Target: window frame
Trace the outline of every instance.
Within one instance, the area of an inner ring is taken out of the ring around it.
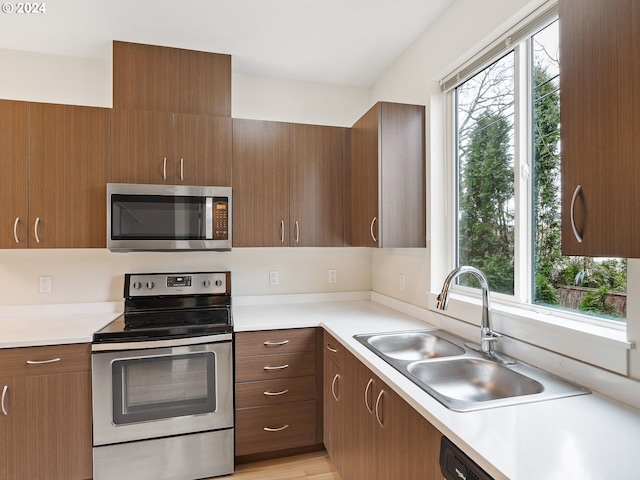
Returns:
[[[534,222],[532,182],[533,166],[533,91],[531,83],[532,67],[532,37],[558,19],[558,8],[556,4],[543,6],[513,28],[505,36],[477,54],[452,73],[442,79],[440,84],[444,105],[445,129],[446,187],[448,219],[448,231],[450,250],[447,255],[449,265],[456,266],[458,261],[459,179],[457,150],[456,99],[456,88],[513,50],[514,56],[514,167],[514,197],[516,214],[514,220],[514,295],[491,292],[492,303],[498,302],[510,309],[514,308],[529,312],[534,315],[552,316],[575,323],[579,330],[581,324],[607,328],[620,332],[626,332],[626,322],[617,321],[534,303],[534,283],[533,276],[534,260],[533,237]],[[478,289],[456,285],[455,291],[471,299],[481,298]]]

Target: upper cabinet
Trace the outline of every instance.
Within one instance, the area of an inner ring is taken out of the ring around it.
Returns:
[[[219,54],[173,48],[114,41],[113,46],[113,108],[120,108],[231,117],[231,56]]]
[[[135,183],[231,186],[232,138],[232,118],[124,109],[113,109],[112,114],[112,152],[111,181],[119,183]]]
[[[231,186],[231,57],[227,55],[121,42],[113,42],[113,124],[111,181],[119,183],[139,183]]]
[[[24,102],[8,101],[2,100],[0,104],[0,156],[0,166],[3,172],[0,185],[0,248],[21,248],[27,246],[28,197],[28,116],[29,103]]]
[[[426,247],[425,154],[425,111],[423,106],[380,102],[372,107],[351,129],[350,186],[350,244],[356,246],[367,246],[391,248],[412,247]]]
[[[2,200],[0,248],[84,248],[105,246],[106,185],[109,171],[109,109],[48,104],[1,101],[0,106],[0,121],[3,132],[9,132],[0,143],[0,148],[4,172],[0,196]]]
[[[343,246],[343,170],[345,143],[348,138],[348,130],[343,128],[264,121],[234,119],[233,130],[234,247],[280,246]]]
[[[637,214],[640,209],[640,191],[637,187],[640,177],[640,164],[637,157],[640,150],[640,92],[637,87],[637,80],[640,76],[640,63],[634,60],[637,56],[637,46],[640,41],[640,3],[626,0],[560,0],[561,112],[562,168],[562,249],[565,255],[640,257],[640,219]]]

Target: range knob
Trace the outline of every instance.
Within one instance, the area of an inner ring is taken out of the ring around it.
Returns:
[[[139,290],[142,286],[141,282],[134,282],[133,284],[133,288],[137,290]]]
[[[208,288],[211,284],[210,280],[206,279],[203,283],[204,287],[207,287]]]
[[[154,282],[150,281],[146,283],[146,285],[148,289],[153,289],[155,285]]]
[[[222,286],[223,283],[222,280],[219,279],[215,281],[215,285],[219,287]]]

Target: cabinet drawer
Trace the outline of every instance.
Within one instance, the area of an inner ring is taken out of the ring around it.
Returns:
[[[91,344],[76,344],[34,347],[27,347],[4,349],[0,349],[0,375],[42,375],[84,371],[91,371]]]
[[[298,353],[281,355],[276,355],[249,357],[241,357],[236,359],[236,382],[245,382],[276,379],[281,378],[311,376],[315,375],[315,352],[312,351]]]
[[[272,451],[316,444],[316,401],[306,401],[306,402],[290,403],[272,406],[241,409],[236,411],[236,456]]]
[[[316,396],[316,380],[315,376],[306,376],[308,377],[289,378],[254,382],[242,383],[236,385],[236,408],[243,408],[272,405],[285,403],[315,400]]]
[[[323,334],[323,355],[328,358],[335,363],[337,367],[341,367],[342,360],[343,348],[342,344],[335,339],[332,335],[325,331]]]
[[[315,350],[315,342],[316,328],[303,328],[299,329],[273,330],[249,332],[240,332],[236,334],[236,357],[282,354]]]

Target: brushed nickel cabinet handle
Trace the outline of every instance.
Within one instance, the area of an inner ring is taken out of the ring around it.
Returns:
[[[57,358],[55,358],[47,360],[37,361],[31,360],[27,360],[27,364],[31,365],[48,364],[58,362],[62,359],[59,357]]]
[[[289,426],[288,424],[284,425],[285,426],[275,428],[271,427],[264,427],[263,430],[269,432],[277,432],[282,431],[290,427]]]
[[[377,239],[374,233],[373,228],[377,220],[377,217],[373,217],[373,218],[370,225],[370,235],[374,242],[377,242]]]
[[[163,164],[163,180],[166,180],[167,178],[167,168],[166,170],[167,164],[167,157],[164,157]]]
[[[183,181],[184,181],[184,160],[185,159],[181,158],[180,163],[180,180]]]
[[[285,224],[284,220],[281,220],[281,243],[284,243],[285,231]]]
[[[581,185],[578,185],[575,190],[572,197],[570,209],[570,217],[572,230],[575,237],[578,243],[582,243],[583,239],[582,235],[578,231],[575,222],[574,213],[575,203],[578,196],[582,190]]]
[[[289,392],[288,388],[279,392],[272,392],[266,391],[262,393],[266,396],[278,396],[283,395]]]
[[[376,400],[375,408],[375,412],[376,418],[379,424],[383,429],[384,427],[383,423],[380,417],[379,408],[380,403],[382,399],[385,390],[381,390]]]
[[[369,404],[367,400],[369,390],[371,387],[373,383],[373,379],[371,378],[367,384],[364,394],[364,402],[366,407],[370,414],[373,414],[373,405],[369,406]]]
[[[8,411],[6,408],[5,402],[6,396],[8,390],[8,386],[6,384],[3,389],[2,394],[1,400],[0,402],[2,411],[5,416],[8,416]]]
[[[338,351],[338,350],[334,348],[329,344],[327,342],[326,346],[327,350],[328,350],[333,353],[337,353]]]
[[[38,229],[40,221],[40,217],[37,217],[34,224],[34,235],[37,243],[40,243],[40,241],[38,233]]]
[[[280,370],[288,368],[290,366],[287,364],[283,365],[277,366],[264,366],[263,368],[268,371],[273,370]]]
[[[265,341],[263,344],[266,346],[279,346],[288,344],[291,341],[287,340],[284,340],[279,342]]]
[[[16,217],[14,224],[13,231],[14,237],[16,244],[19,244],[20,242],[17,232],[17,228],[20,221],[20,217]]]
[[[299,235],[300,231],[299,227],[299,223],[296,219],[295,224],[295,239],[296,243],[299,243]]]
[[[336,402],[339,401],[338,397],[335,390],[335,385],[340,376],[339,374],[336,374],[333,379],[331,387],[331,391],[334,398]]]

